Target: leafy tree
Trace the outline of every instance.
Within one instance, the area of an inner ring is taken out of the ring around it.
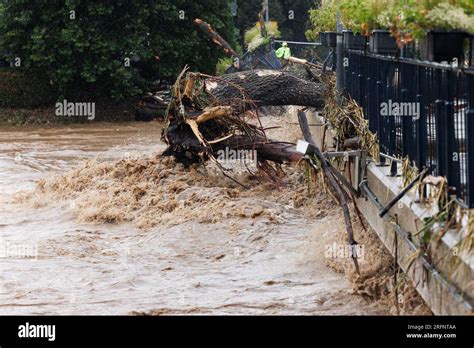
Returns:
[[[305,32],[310,24],[308,11],[317,3],[321,0],[268,0],[269,4],[269,19],[272,21],[277,21],[282,38],[289,41],[306,41]],[[258,14],[262,9],[263,0],[259,1],[237,0],[237,15],[234,20],[235,24],[239,31],[239,37],[242,43],[245,31],[254,26],[258,19]],[[294,51],[298,51],[298,48],[292,49]]]
[[[235,29],[230,11],[230,4],[228,0],[202,0],[198,1],[180,0],[164,1],[153,7],[153,11],[149,19],[149,25],[151,32],[156,34],[150,36],[151,45],[159,57],[159,66],[160,76],[174,78],[184,65],[188,64],[192,70],[198,70],[208,73],[214,73],[218,59],[223,56],[221,50],[196,28],[193,22],[195,18],[199,18],[210,24],[231,46],[235,47]],[[179,19],[178,14],[180,10],[184,11],[185,20]]]
[[[14,1],[0,0],[0,30],[2,34],[0,47],[11,54],[11,58],[19,57],[22,61],[20,70],[46,81],[56,90],[58,97],[89,99],[111,96],[118,100],[142,92],[149,80],[161,78],[172,80],[186,63],[194,69],[212,74],[218,59],[223,53],[193,26],[193,20],[198,17],[211,23],[227,41],[233,44],[234,29],[228,0],[203,0],[199,1],[176,0],[172,2],[168,0],[118,0],[111,2],[99,2],[88,0],[37,1],[19,0]]]
[[[237,0],[237,15],[235,18],[235,24],[239,31],[240,42],[243,42],[245,31],[253,27],[258,20],[258,15],[261,10],[262,12],[263,4],[263,0],[259,1]],[[269,0],[269,21],[278,21],[279,27],[284,20],[283,12],[282,14],[281,0]]]
[[[258,13],[262,10],[262,5],[260,1],[237,0],[237,14],[234,20],[235,25],[239,32],[239,40],[242,44],[244,41],[244,35],[246,30],[254,26],[258,19]]]

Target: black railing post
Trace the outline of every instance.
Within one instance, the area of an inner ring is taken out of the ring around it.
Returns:
[[[380,106],[382,102],[383,96],[383,92],[384,88],[383,83],[380,79],[381,72],[380,69],[380,65],[382,65],[382,62],[378,62],[377,66],[378,70],[377,76],[377,80],[375,84],[376,88],[376,103],[375,105],[378,122],[378,127],[377,131],[379,142],[380,152],[386,152],[385,144],[386,146],[386,136],[384,131],[385,117],[381,115],[380,110]],[[379,160],[382,164],[384,162],[384,158]]]
[[[345,87],[346,92],[348,95],[352,95],[351,84],[351,69],[352,71],[351,57],[350,53],[347,53],[347,60],[348,64],[345,68],[344,89]]]
[[[403,71],[402,79],[404,80],[404,90],[406,94],[404,97],[405,101],[410,103],[409,109],[411,109],[411,113],[403,123],[404,128],[403,131],[404,154],[408,155],[411,161],[415,161],[419,167],[416,149],[416,139],[414,131],[417,130],[415,126],[416,121],[420,118],[420,106],[416,98],[416,93],[415,89],[416,85],[416,72],[414,66],[403,64],[407,67]]]
[[[394,156],[396,155],[396,133],[395,120],[395,116],[391,115],[386,117],[386,121],[387,129],[386,129],[388,137],[388,147],[389,155]],[[388,62],[388,75],[386,81],[386,97],[384,101],[390,105],[390,101],[394,102],[394,90],[393,85],[394,73],[395,71],[393,62]]]
[[[446,111],[446,107],[445,101],[439,99],[435,101],[435,106],[436,134],[436,155],[437,159],[436,172],[438,176],[443,176],[447,175],[447,133],[446,129],[448,126]]]
[[[468,109],[465,115],[465,141],[467,153],[467,171],[466,175],[467,181],[466,183],[467,187],[467,203],[470,208],[474,208],[474,184],[470,186],[470,183],[474,183],[474,75],[468,75]]]
[[[456,146],[455,117],[455,113],[454,104],[451,100],[445,103],[444,108],[444,113],[446,116],[446,120],[447,126],[445,130],[446,134],[447,143],[446,144],[447,174],[447,178],[449,186],[455,187],[458,195],[462,192],[460,188],[460,169],[459,162],[460,164],[459,152]]]
[[[378,134],[378,127],[379,119],[377,103],[377,81],[376,79],[377,75],[377,71],[374,65],[371,65],[372,61],[372,58],[366,58],[367,66],[367,74],[368,76],[366,80],[367,92],[366,94],[368,109],[369,128],[371,132],[376,133],[380,138],[380,134]]]
[[[359,62],[358,67],[359,67],[357,76],[358,94],[358,101],[360,105],[364,106],[364,102],[365,96],[364,91],[365,93],[364,86],[364,80],[365,66],[363,63],[363,56],[359,54],[358,57]]]
[[[336,68],[336,79],[337,99],[338,105],[342,105],[343,94],[345,94],[344,89],[345,84],[344,79],[344,71],[343,73],[344,65],[343,63],[344,59],[344,52],[342,31],[343,27],[340,17],[340,13],[339,10],[336,14],[336,29],[337,35],[336,40],[337,38],[336,45],[336,56],[334,61]]]
[[[401,118],[402,142],[401,146],[402,156],[408,156],[411,149],[410,139],[411,135],[409,130],[410,122],[412,119],[412,115],[403,115]],[[409,94],[409,87],[410,83],[408,81],[409,78],[406,72],[407,67],[406,64],[400,64],[399,75],[398,83],[402,86],[399,86],[400,90],[400,94],[399,101],[404,103],[409,102],[409,98],[413,96]],[[411,161],[414,158],[410,158]]]
[[[380,153],[395,156],[407,156],[419,169],[428,168],[431,174],[447,177],[451,192],[456,192],[458,198],[474,207],[474,189],[471,190],[469,183],[474,181],[474,139],[474,111],[474,75],[472,71],[457,70],[447,66],[410,59],[398,59],[345,50],[344,55],[349,58],[349,64],[344,66],[345,88],[354,100],[363,108],[364,116],[368,121],[370,130],[378,135]],[[380,164],[386,162],[382,155],[379,159]],[[467,102],[470,110],[463,112]],[[382,107],[387,113],[382,113]],[[460,117],[465,117],[463,122]]]
[[[425,68],[419,66],[417,72],[416,77],[418,81],[418,93],[415,100],[419,103],[419,108],[420,114],[418,120],[416,120],[417,126],[417,135],[416,139],[417,153],[417,162],[420,170],[426,165],[426,158],[427,136],[426,114],[427,112],[425,87],[426,89],[426,72]]]
[[[343,82],[342,80],[344,90],[346,94],[350,95],[351,92],[349,88],[347,83],[349,80],[348,76],[350,73],[350,60],[348,51],[344,50],[344,57],[343,61],[346,62],[348,62],[348,64],[343,64],[343,69],[344,77]]]
[[[447,173],[446,173],[449,186],[456,188],[456,192],[458,196],[462,195],[462,191],[460,185],[459,156],[459,152],[456,145],[456,124],[455,119],[457,111],[455,110],[452,89],[455,85],[456,82],[459,83],[460,79],[456,79],[456,75],[449,71],[447,71],[445,81],[447,82],[443,86],[445,89],[444,93],[446,93],[446,100],[444,108],[444,112],[446,116],[447,127],[445,128],[447,142],[446,145],[446,161],[447,159],[446,167]]]

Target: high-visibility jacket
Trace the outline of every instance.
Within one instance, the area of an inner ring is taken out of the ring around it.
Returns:
[[[291,56],[291,52],[289,47],[285,47],[283,46],[277,49],[279,50],[276,51],[276,55],[278,58],[282,58],[286,59],[290,57]]]

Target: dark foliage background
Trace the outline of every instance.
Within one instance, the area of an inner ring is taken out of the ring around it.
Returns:
[[[58,98],[94,99],[101,97],[120,99],[143,92],[149,82],[158,78],[172,81],[186,63],[194,70],[213,73],[217,61],[221,53],[205,36],[198,32],[192,21],[198,16],[212,24],[227,41],[234,45],[235,30],[228,0],[202,0],[198,1],[180,0],[145,0],[102,2],[80,0],[46,1],[0,0],[0,51],[6,52],[9,60],[20,57],[22,66],[14,70],[28,76],[34,76],[52,89]],[[131,67],[124,66],[126,57],[131,59]]]
[[[237,50],[242,50],[244,31],[255,24],[263,3],[258,0],[237,0],[237,15],[233,17],[230,10],[231,0],[119,0],[103,2],[88,0],[0,0],[0,57],[8,61],[21,58],[21,66],[7,69],[0,67],[0,106],[32,106],[48,104],[64,98],[83,101],[104,99],[123,100],[131,96],[139,95],[150,89],[152,83],[163,81],[172,83],[185,64],[189,65],[192,70],[213,74],[218,60],[223,54],[193,23],[194,18],[200,18],[209,23]],[[283,39],[305,41],[304,33],[308,20],[308,10],[315,2],[311,0],[270,0],[270,20],[277,20]],[[131,67],[125,66],[125,58],[130,58]],[[294,11],[294,20],[289,18],[289,10]]]
[[[308,9],[315,7],[315,3],[320,2],[313,0],[269,0],[269,19],[278,22],[280,32],[285,40],[294,41],[307,41],[304,34],[306,29],[309,24],[309,20]],[[235,21],[236,27],[238,28],[240,41],[243,42],[243,36],[246,29],[253,26],[258,19],[258,14],[262,7],[262,1],[237,0],[238,9]],[[290,11],[293,11],[294,19],[289,18]]]

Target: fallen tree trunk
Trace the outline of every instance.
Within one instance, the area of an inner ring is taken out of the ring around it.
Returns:
[[[284,72],[275,70],[256,70],[234,73],[222,76],[221,80],[214,80],[210,83],[206,84],[206,90],[216,98],[222,101],[229,101],[245,98],[245,107],[272,105],[294,105],[316,107],[320,108],[324,106],[324,98],[325,88],[323,84],[316,83],[305,80]],[[241,93],[245,90],[245,96]]]
[[[263,128],[248,122],[248,114],[244,111],[265,105],[303,105],[322,107],[324,87],[320,84],[304,80],[283,72],[270,70],[259,70],[242,72],[216,77],[194,73],[186,73],[185,69],[178,78],[173,88],[173,95],[167,111],[166,122],[162,137],[169,147],[165,154],[173,155],[182,162],[187,164],[212,158],[218,150],[225,148],[256,150],[258,162],[272,161],[278,163],[298,161],[301,157],[293,145],[267,139]]]
[[[257,161],[270,161],[278,163],[296,163],[301,159],[302,155],[296,151],[295,146],[291,144],[267,140],[264,136],[255,136],[251,138],[244,135],[235,135],[211,145],[212,153],[215,154],[220,150],[225,150],[226,148],[238,150],[253,150],[257,151]],[[174,124],[168,130],[167,134],[169,143],[169,147],[164,155],[173,155],[181,162],[185,164],[194,163],[208,159],[205,148],[194,135],[190,127],[180,126],[176,129]]]
[[[250,139],[248,137],[240,135],[232,137],[225,141],[219,143],[214,146],[214,150],[229,148],[240,150],[256,150],[259,158],[279,163],[293,163],[297,162],[301,159],[302,155],[296,151],[294,144],[290,144],[282,142],[270,141],[262,137]]]

